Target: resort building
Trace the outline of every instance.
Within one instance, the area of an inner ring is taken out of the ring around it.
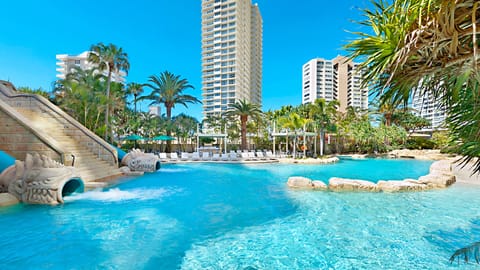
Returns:
[[[83,70],[87,70],[95,67],[95,64],[91,63],[86,59],[88,59],[89,51],[86,51],[78,55],[59,54],[55,56],[58,61],[56,64],[58,66],[56,70],[59,73],[55,76],[59,79],[65,79],[66,75],[71,72],[75,70],[75,67],[79,67]],[[119,72],[112,72],[112,81],[122,83],[124,83],[126,74],[123,70]],[[107,72],[105,70],[104,75],[107,75]]]
[[[422,117],[428,120],[431,124],[431,126],[423,129],[420,131],[424,131],[428,132],[444,128],[446,117],[446,110],[437,102],[436,102],[431,94],[420,94],[419,91],[415,91],[415,93],[412,97],[412,103],[413,113],[418,116]]]
[[[338,56],[331,60],[327,60],[320,58],[313,59],[304,64],[302,68],[302,104],[312,103],[319,98],[323,98],[327,101],[339,100],[340,105],[338,111],[345,112],[348,106],[364,110],[368,109],[368,89],[361,87],[360,82],[361,76],[358,64],[353,62],[342,56]]]
[[[161,116],[161,107],[158,105],[152,105],[148,107],[149,109],[149,114],[155,116]]]
[[[204,117],[221,114],[229,109],[230,105],[242,100],[262,105],[262,23],[262,18],[257,4],[252,4],[250,0],[202,0],[202,87],[203,113]]]

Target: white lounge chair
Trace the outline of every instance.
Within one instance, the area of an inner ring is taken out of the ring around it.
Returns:
[[[214,153],[216,154],[213,154],[212,159],[212,161],[216,161],[220,160],[220,155],[218,153]]]
[[[266,151],[265,156],[269,159],[275,160],[276,159],[273,153],[271,152],[273,151]]]
[[[244,152],[240,153],[242,160],[250,160],[248,153]]]
[[[206,161],[211,160],[210,153],[208,152],[203,152],[202,155],[202,160]]]
[[[171,154],[170,152],[170,161],[177,161],[178,160],[178,156],[176,152],[172,152]]]
[[[224,161],[229,161],[230,160],[229,155],[230,154],[224,153],[226,154],[221,154],[221,160]]]
[[[265,160],[267,159],[264,154],[263,152],[259,151],[257,151],[256,154],[257,158],[261,160]]]
[[[180,160],[185,161],[189,160],[190,156],[189,153],[185,152],[183,152],[182,151]]]
[[[234,152],[230,152],[229,159],[230,157],[230,161],[237,161],[239,160],[236,153]]]
[[[158,156],[161,162],[165,162],[168,161],[167,154],[163,152],[161,154],[160,152]]]
[[[247,153],[250,160],[256,160],[257,159],[255,155],[255,152],[252,151]]]
[[[200,154],[197,152],[193,152],[195,153],[192,153],[191,159],[192,161],[196,161],[200,160]]]

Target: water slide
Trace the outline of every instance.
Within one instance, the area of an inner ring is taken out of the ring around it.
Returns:
[[[7,168],[15,164],[15,159],[6,153],[2,151],[0,151],[0,173]]]
[[[120,148],[114,146],[112,146],[116,148],[118,157],[119,164],[120,164],[122,160],[127,154],[125,151]]]

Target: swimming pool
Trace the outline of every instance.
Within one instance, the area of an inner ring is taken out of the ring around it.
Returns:
[[[342,160],[337,165],[295,165],[273,164],[266,165],[189,164],[165,165],[159,172],[120,184],[108,190],[89,192],[69,198],[64,206],[17,206],[0,209],[0,269],[296,269],[418,269],[473,268],[478,265],[449,264],[448,258],[456,249],[477,241],[480,230],[480,190],[458,185],[442,190],[414,193],[344,193],[297,191],[290,191],[284,186],[289,176],[300,175],[327,181],[330,176],[376,180],[385,179],[414,178],[427,173],[431,162],[408,160]]]

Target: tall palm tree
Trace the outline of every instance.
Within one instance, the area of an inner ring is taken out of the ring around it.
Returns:
[[[309,114],[309,118],[313,120],[315,125],[318,127],[318,131],[320,136],[320,155],[323,156],[324,152],[325,133],[327,129],[332,125],[334,118],[337,113],[337,107],[341,104],[336,100],[331,101],[327,102],[324,98],[320,98],[315,100],[314,104],[310,107]]]
[[[136,115],[137,111],[137,104],[138,98],[142,93],[143,95],[143,89],[144,85],[138,83],[132,82],[127,85],[127,89],[126,90],[128,95],[133,95],[134,99],[133,101],[134,103],[134,112]]]
[[[263,114],[261,110],[260,105],[249,102],[245,100],[241,100],[231,105],[231,109],[224,114],[227,116],[239,116],[241,125],[241,149],[243,150],[247,149],[247,122],[249,117],[258,118]]]
[[[91,51],[88,56],[88,60],[92,63],[96,64],[101,71],[107,71],[107,77],[106,96],[108,101],[110,98],[110,92],[112,77],[112,73],[119,73],[121,70],[128,74],[128,71],[130,66],[127,55],[122,49],[112,44],[106,45],[100,42],[100,43],[91,46],[90,51]],[[105,132],[104,139],[108,141],[109,133],[109,116],[110,108],[107,102],[105,113]]]
[[[134,99],[133,101],[134,105],[134,117],[137,117],[137,104],[138,98],[143,92],[143,84],[135,83],[136,82],[132,82],[127,85],[126,94],[129,95],[133,95]],[[135,130],[135,133],[138,133],[138,130]]]
[[[180,104],[188,108],[187,104],[190,103],[194,104],[202,102],[196,98],[196,97],[182,93],[189,88],[193,89],[193,86],[189,84],[188,80],[183,78],[168,71],[164,71],[159,76],[155,75],[151,75],[149,78],[149,82],[144,85],[152,89],[152,91],[149,95],[139,98],[142,99],[152,100],[151,105],[158,104],[164,104],[166,111],[166,115],[167,121],[171,121],[171,113],[176,104]],[[171,141],[167,141],[167,152],[171,152]],[[167,135],[171,137],[171,129],[167,129]]]
[[[295,112],[292,112],[287,115],[279,119],[279,123],[282,127],[287,129],[288,130],[292,130],[294,133],[293,158],[294,157],[295,159],[296,155],[296,145],[298,134],[298,133],[308,122],[307,118],[302,118],[300,115]]]

